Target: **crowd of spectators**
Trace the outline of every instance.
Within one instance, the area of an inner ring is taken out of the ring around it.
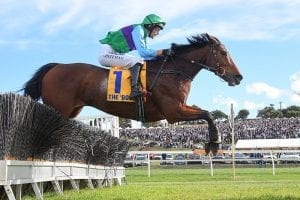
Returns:
[[[172,126],[166,127],[156,127],[136,129],[120,129],[120,137],[134,142],[138,146],[158,146],[166,148],[193,148],[195,144],[204,144],[208,139],[208,134],[207,124],[201,124],[197,125]],[[251,119],[235,121],[234,127],[236,140],[243,139],[275,139],[298,138],[300,137],[300,118],[279,118],[275,119]],[[232,136],[231,137],[232,128],[231,130],[228,120],[223,122],[217,122],[217,126],[221,135],[222,144],[230,144]]]

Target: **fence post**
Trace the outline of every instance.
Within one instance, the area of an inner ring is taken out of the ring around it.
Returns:
[[[148,159],[148,165],[147,163],[148,169],[148,177],[149,179],[151,175],[150,166],[150,155],[148,151],[147,155]]]
[[[234,115],[233,104],[231,104],[230,113],[229,125],[230,125],[232,137],[232,160],[233,176],[234,181],[236,176],[235,165],[235,138],[234,123]]]
[[[208,155],[209,156],[210,164],[210,170],[211,168],[210,172],[211,170],[211,176],[214,176],[213,165],[211,154],[210,152]]]
[[[272,174],[275,175],[275,167],[273,155],[272,150],[270,150],[271,159],[272,163]]]

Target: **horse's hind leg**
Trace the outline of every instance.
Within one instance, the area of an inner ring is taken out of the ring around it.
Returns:
[[[83,107],[83,106],[74,107],[70,105],[67,106],[66,104],[63,108],[59,109],[59,111],[65,119],[74,118],[80,113]]]
[[[81,111],[83,107],[84,106],[79,106],[81,107],[75,107],[69,117],[70,118],[75,118]]]
[[[54,108],[62,115],[64,119],[67,119],[72,118],[76,116],[75,114],[78,113],[76,114],[80,113],[76,110],[78,110],[80,111],[80,109],[76,109],[70,101],[69,99],[67,100],[58,99],[60,100],[58,101],[51,97],[46,96],[46,99],[44,96],[43,101],[44,103]]]

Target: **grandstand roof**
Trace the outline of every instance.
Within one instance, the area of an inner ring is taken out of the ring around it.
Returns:
[[[238,140],[238,141],[235,147],[237,149],[270,149],[289,148],[300,148],[300,138],[291,138],[289,139],[261,139],[243,140]]]

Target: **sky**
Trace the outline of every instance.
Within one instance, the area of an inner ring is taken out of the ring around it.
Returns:
[[[99,65],[97,58],[101,47],[99,40],[103,38],[108,31],[115,30],[127,25],[141,23],[145,16],[152,13],[157,14],[168,23],[155,39],[148,39],[148,46],[153,49],[169,48],[171,43],[187,44],[186,38],[201,33],[208,33],[217,37],[226,47],[244,78],[239,86],[230,87],[223,81],[212,73],[202,70],[192,82],[192,88],[187,101],[188,105],[196,105],[208,111],[220,110],[229,115],[230,111],[230,105],[233,104],[235,113],[242,109],[248,109],[251,117],[256,117],[258,110],[270,105],[274,104],[275,109],[284,108],[293,105],[300,105],[300,64],[300,1],[294,0],[249,0],[245,1],[237,0],[220,1],[216,0],[194,0],[186,1],[178,0],[162,1],[154,0],[150,1],[130,0],[123,1],[119,0],[66,0],[62,1],[54,0],[0,0],[0,93],[13,92],[18,91],[40,66],[50,62],[70,63],[81,62]],[[84,116],[104,114],[98,110],[86,107],[79,116]]]

